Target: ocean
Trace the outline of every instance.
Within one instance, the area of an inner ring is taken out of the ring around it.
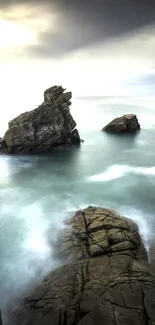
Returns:
[[[95,98],[74,98],[71,112],[76,121],[81,137],[84,141],[79,148],[68,148],[54,150],[50,155],[32,156],[0,156],[0,308],[5,316],[10,307],[15,306],[34,286],[38,284],[47,273],[61,264],[55,253],[54,249],[59,231],[64,227],[64,220],[71,215],[78,209],[91,205],[96,205],[115,210],[119,213],[136,221],[147,248],[149,238],[155,235],[155,98],[107,98],[97,97]],[[129,113],[136,113],[142,128],[140,133],[135,136],[126,135],[122,136],[112,135],[101,132],[102,128],[114,118]]]

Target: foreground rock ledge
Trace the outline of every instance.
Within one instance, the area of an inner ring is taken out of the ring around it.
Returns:
[[[63,145],[80,144],[80,138],[77,129],[75,129],[76,123],[70,113],[69,107],[71,104],[72,92],[65,92],[65,89],[60,86],[54,86],[44,91],[44,102],[37,108],[31,111],[22,114],[9,122],[9,128],[2,139],[0,139],[0,151],[6,153],[28,153],[49,151],[52,147]]]
[[[66,265],[50,273],[38,287],[33,291],[29,297],[25,299],[18,309],[13,312],[7,324],[16,325],[103,325],[155,325],[155,273],[153,267],[147,260],[147,255],[136,225],[133,221],[119,216],[114,212],[106,209],[90,207],[82,211],[78,211],[72,219],[68,221],[66,231],[61,234],[61,242],[58,248],[59,252],[64,258]]]
[[[140,125],[138,121],[137,116],[134,114],[127,114],[117,118],[112,121],[103,128],[102,131],[105,131],[113,133],[134,133],[140,130]]]

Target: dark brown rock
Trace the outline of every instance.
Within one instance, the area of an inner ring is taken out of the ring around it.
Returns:
[[[0,310],[0,325],[3,325],[1,312]]]
[[[61,235],[61,241],[58,247],[59,254],[64,257],[65,265],[49,274],[44,280],[22,303],[10,316],[8,324],[15,325],[96,325],[155,325],[155,270],[152,265],[148,263],[147,253],[141,240],[136,224],[129,219],[119,216],[114,212],[106,209],[90,207],[82,211],[78,211],[72,219],[68,221],[66,229]]]
[[[37,108],[31,111],[22,114],[9,122],[9,128],[5,134],[4,139],[7,149],[9,153],[24,153],[43,152],[51,150],[55,146],[65,145],[80,144],[80,137],[78,131],[74,128],[76,127],[76,123],[71,115],[69,106],[71,105],[70,99],[72,98],[72,92],[63,92],[66,90],[60,86],[55,86],[48,89],[44,92],[44,102]]]
[[[7,153],[7,147],[6,142],[4,138],[0,138],[0,153]]]
[[[155,265],[155,236],[150,236],[149,243],[149,248],[150,258],[150,262]]]
[[[0,138],[0,148],[3,148],[1,149],[6,148],[6,142],[4,138]]]
[[[138,121],[137,116],[134,114],[127,114],[117,118],[112,121],[103,128],[102,131],[105,131],[113,133],[132,133],[136,132],[140,130],[140,125]]]

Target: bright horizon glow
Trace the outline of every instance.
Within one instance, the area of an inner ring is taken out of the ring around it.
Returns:
[[[21,50],[23,46],[34,45],[38,44],[39,33],[47,31],[50,25],[51,29],[51,23],[54,31],[56,25],[57,17],[56,13],[50,13],[45,11],[45,7],[41,6],[41,5],[37,8],[31,5],[32,7],[21,4],[19,5],[9,7],[7,12],[0,10],[0,29],[1,39],[0,46],[1,56],[2,52],[5,57],[5,50],[7,56],[7,51],[11,51],[15,51],[19,49]]]
[[[52,56],[52,40],[51,43],[51,55],[44,56],[38,51],[37,46],[41,45],[40,34],[45,32],[56,33],[60,31],[58,27],[61,19],[60,13],[56,12],[54,8],[49,12],[45,4],[35,6],[31,5],[17,4],[19,5],[10,6],[5,10],[0,10],[0,32],[1,36],[0,49],[0,81],[1,87],[0,106],[3,113],[3,117],[0,122],[0,137],[6,131],[9,121],[21,113],[36,108],[43,100],[43,93],[45,89],[53,85],[61,85],[73,92],[73,104],[74,102],[74,97],[105,96],[112,96],[117,97],[126,96],[147,96],[150,91],[150,87],[146,88],[141,85],[136,85],[136,80],[140,80],[142,74],[154,73],[155,68],[154,57],[155,57],[154,36],[154,26],[142,29],[133,34],[128,35],[119,39],[111,39],[107,42],[96,43],[93,47],[83,48],[69,53],[60,59]],[[30,54],[27,50],[31,46],[36,46],[36,57]]]

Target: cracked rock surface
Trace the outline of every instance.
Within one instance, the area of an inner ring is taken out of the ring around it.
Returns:
[[[0,139],[0,152],[19,153],[28,153],[49,151],[53,147],[63,145],[80,144],[80,139],[78,131],[75,129],[76,123],[70,113],[70,109],[69,107],[71,104],[72,92],[65,92],[65,89],[60,86],[54,86],[47,89],[44,93],[44,102],[39,106],[33,110],[22,114],[16,117],[16,118],[9,122],[9,128],[5,134],[3,139]]]
[[[115,212],[102,208],[88,207],[87,209],[77,212],[66,224],[66,228],[60,235],[61,240],[57,248],[60,255],[64,259],[65,265],[50,273],[44,280],[21,304],[10,316],[8,324],[13,325],[155,325],[155,271],[154,266],[148,263],[147,253],[141,240],[137,226],[134,222],[129,219],[118,216]]]
[[[140,130],[140,125],[138,121],[137,116],[134,114],[127,114],[120,117],[116,118],[108,124],[101,130],[113,133],[134,133]]]

